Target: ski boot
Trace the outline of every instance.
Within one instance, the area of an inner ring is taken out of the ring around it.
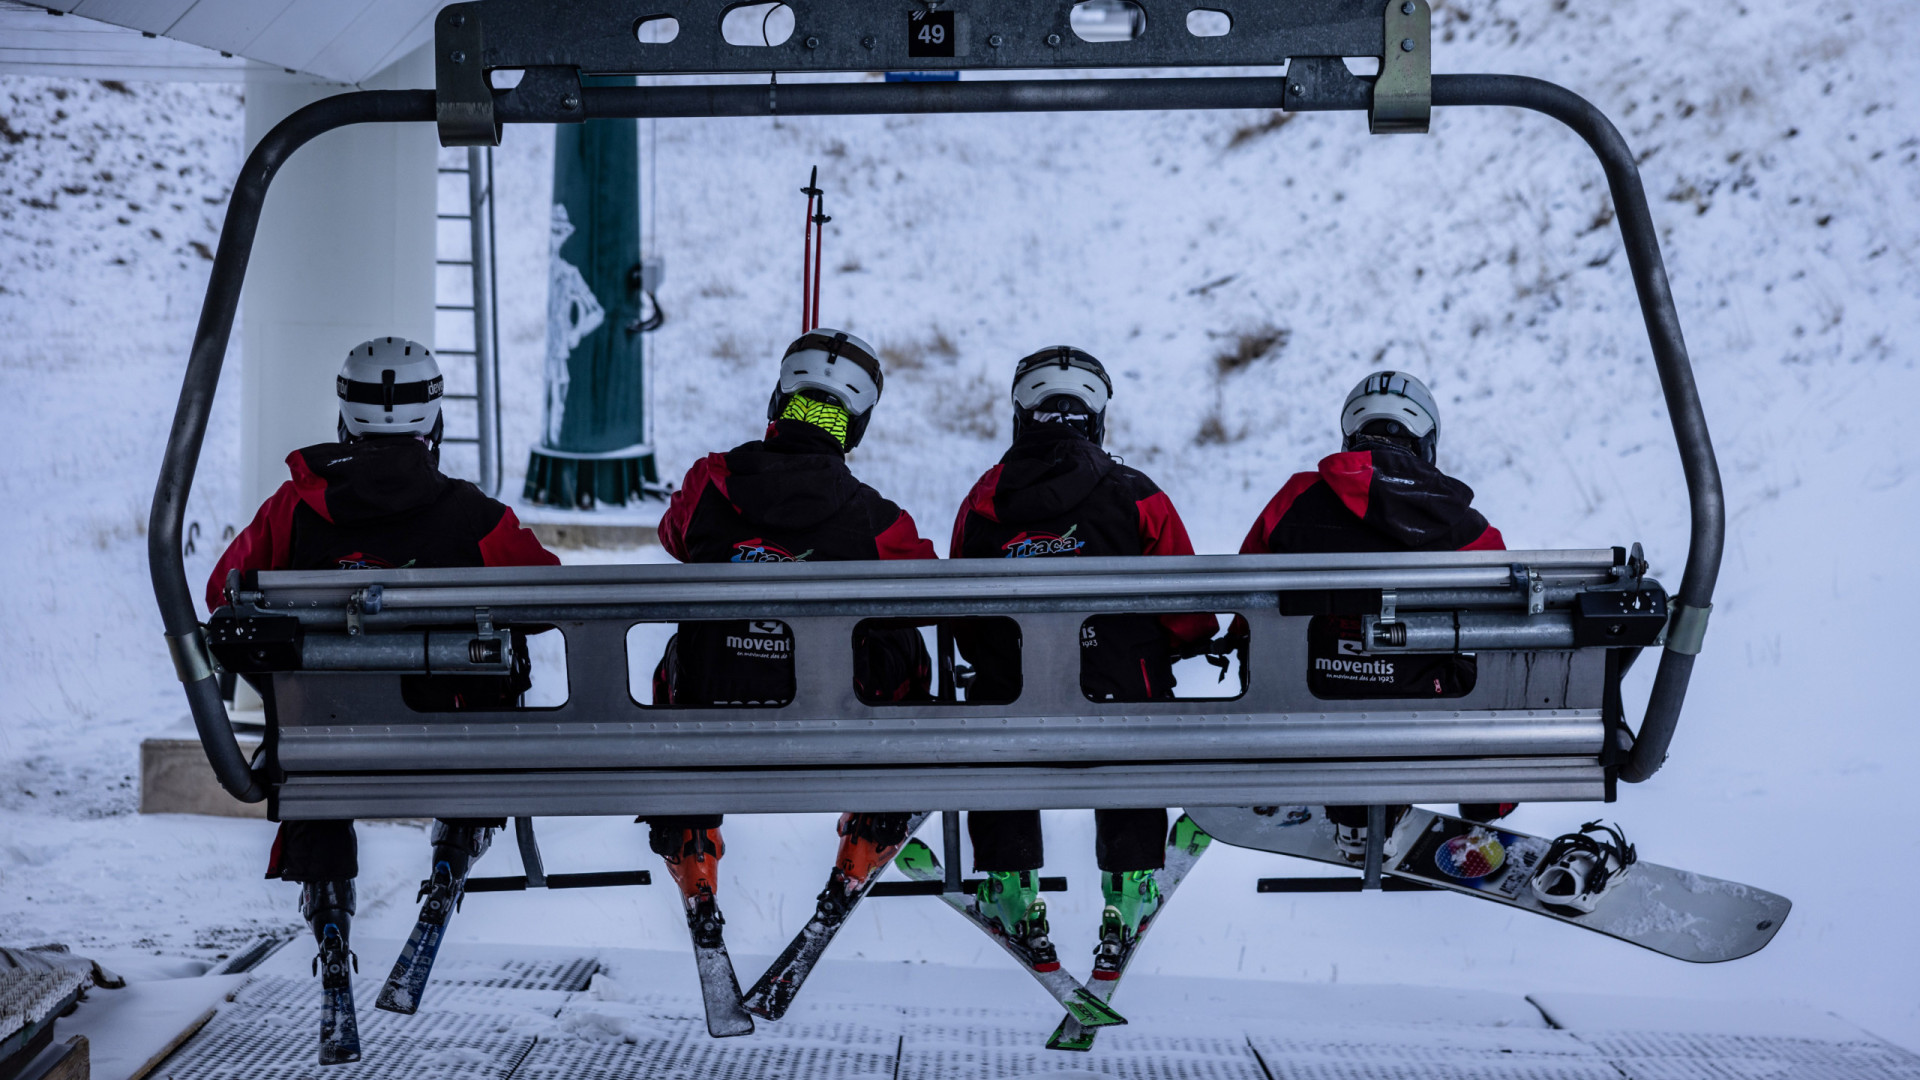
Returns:
[[[1101,873],[1101,881],[1104,905],[1100,938],[1094,949],[1095,959],[1092,976],[1096,980],[1113,980],[1119,978],[1145,926],[1156,914],[1161,904],[1161,895],[1153,870]]]
[[[1562,835],[1553,841],[1531,881],[1532,892],[1542,903],[1588,913],[1594,912],[1603,893],[1637,861],[1637,852],[1616,826],[1604,826],[1597,820],[1584,824],[1579,831]]]
[[[1342,857],[1351,864],[1358,865],[1364,863],[1368,839],[1367,806],[1330,806],[1325,808],[1327,817],[1336,827],[1335,843]],[[1397,857],[1398,851],[1394,829],[1410,810],[1410,805],[1387,805],[1385,819],[1386,835],[1382,851],[1383,861]]]
[[[987,920],[997,925],[1001,932],[1025,954],[1030,967],[1041,972],[1059,967],[1057,953],[1050,940],[1045,901],[1039,894],[1038,880],[1033,871],[995,871],[986,874],[976,891],[976,907]]]
[[[432,921],[444,925],[460,905],[471,866],[489,849],[494,831],[492,826],[457,824],[436,819],[432,833],[432,872],[430,878],[422,883],[416,899],[423,900],[421,921]]]
[[[350,924],[355,908],[355,890],[352,878],[302,883],[301,908],[320,948],[312,968],[321,979],[323,993],[319,1061],[323,1066],[359,1061],[360,1051],[351,979],[358,969],[357,958],[349,947]]]
[[[841,814],[836,830],[841,838],[835,863],[826,885],[817,898],[817,906],[810,930],[838,926],[863,895],[868,882],[890,862],[907,838],[907,826],[914,815],[905,813],[856,814]]]
[[[724,845],[718,828],[678,829],[671,833],[657,829],[652,838],[655,851],[662,855],[671,876],[681,891],[695,945],[701,948],[721,948],[723,920],[716,903],[718,863],[724,854]]]

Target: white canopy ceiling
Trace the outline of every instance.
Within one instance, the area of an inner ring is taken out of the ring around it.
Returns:
[[[248,60],[338,83],[359,84],[432,38],[431,20],[445,0],[44,0],[31,6],[0,0],[0,71],[119,78],[240,78]],[[49,10],[71,13],[55,17]]]

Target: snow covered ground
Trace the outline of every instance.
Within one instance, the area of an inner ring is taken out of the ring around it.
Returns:
[[[959,497],[1007,439],[1003,381],[1014,357],[1064,339],[1100,355],[1119,378],[1110,445],[1170,491],[1202,551],[1231,551],[1272,488],[1331,449],[1338,397],[1369,368],[1395,365],[1427,375],[1446,414],[1442,458],[1516,547],[1645,542],[1658,574],[1675,585],[1687,524],[1680,476],[1599,169],[1573,136],[1529,114],[1440,112],[1432,138],[1370,138],[1358,116],[1258,114],[869,118],[657,122],[656,248],[668,260],[667,323],[654,337],[658,444],[667,473],[757,432],[773,358],[794,329],[797,187],[815,162],[831,195],[824,316],[888,350],[889,393],[854,466],[942,543]],[[1167,975],[1806,1001],[1920,1049],[1920,928],[1906,915],[1920,881],[1920,840],[1900,829],[1920,750],[1904,685],[1897,573],[1920,520],[1920,458],[1907,428],[1920,381],[1920,136],[1900,104],[1919,93],[1920,23],[1894,2],[1732,6],[1677,0],[1580,5],[1450,0],[1436,12],[1440,69],[1550,76],[1600,103],[1639,152],[1729,493],[1729,548],[1711,629],[1668,769],[1609,808],[1646,857],[1790,895],[1796,912],[1768,950],[1732,965],[1693,968],[1561,926],[1445,895],[1255,896],[1251,882],[1281,860],[1225,849],[1203,862],[1138,963]],[[182,970],[294,920],[293,886],[258,880],[270,825],[134,815],[137,740],[176,725],[185,712],[163,652],[144,567],[145,511],[242,131],[235,89],[0,79],[0,435],[0,566],[0,940],[61,940],[156,972]],[[537,428],[544,291],[546,238],[549,134],[515,128],[499,154],[508,491]],[[735,952],[772,954],[805,916],[833,849],[825,817],[733,819],[724,896]],[[681,950],[685,938],[667,889],[476,897],[455,926],[463,940]],[[890,900],[865,907],[835,952],[856,958],[994,965],[1002,960],[928,900]],[[363,826],[363,931],[402,937],[425,848],[417,826]],[[236,385],[218,404],[190,514],[201,528],[189,571],[205,573],[238,506]],[[1095,923],[1089,815],[1052,813],[1050,870],[1075,879],[1053,908],[1064,955],[1085,957]],[[640,831],[622,820],[543,821],[550,870],[649,865]],[[1531,805],[1516,825],[1549,835],[1596,814],[1596,807]],[[510,845],[488,857],[489,872],[513,872]],[[691,963],[661,976],[691,986]]]

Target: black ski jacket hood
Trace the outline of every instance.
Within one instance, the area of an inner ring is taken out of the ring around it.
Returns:
[[[1056,518],[1071,513],[1082,505],[1118,465],[1102,448],[1064,423],[1042,424],[1023,434],[1003,457],[991,500],[998,520],[1012,525]]]
[[[336,525],[381,519],[425,507],[442,497],[453,482],[436,468],[429,447],[414,438],[376,438],[350,444],[328,443],[302,448],[289,463],[302,500]]]
[[[1467,484],[1445,474],[1413,452],[1391,447],[1335,453],[1321,460],[1316,471],[1295,474],[1270,501],[1242,544],[1242,553],[1291,553],[1387,551],[1436,551],[1494,549],[1505,546],[1499,532],[1471,505],[1475,494]]]
[[[793,420],[775,420],[766,439],[741,445],[726,453],[728,473],[727,494],[745,522],[775,530],[810,530],[845,510],[861,492],[863,486],[846,466],[844,453],[835,437],[815,425]]]

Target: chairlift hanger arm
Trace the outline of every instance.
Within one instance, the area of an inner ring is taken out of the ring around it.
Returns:
[[[1284,10],[1241,14],[1230,37],[1245,43],[1268,17],[1271,35],[1296,35],[1256,59],[1228,50],[1212,61],[1180,56],[1178,66],[1270,64],[1291,55],[1287,78],[1241,77],[893,84],[787,84],[774,97],[765,86],[580,88],[578,56],[514,54],[530,70],[519,87],[498,92],[486,86],[484,67],[509,64],[470,65],[485,96],[462,98],[446,71],[452,59],[445,39],[439,44],[443,91],[352,91],[311,104],[279,123],[250,153],[232,193],[155,493],[149,528],[150,570],[168,641],[204,746],[222,786],[243,802],[266,797],[234,738],[206,658],[194,592],[186,582],[182,545],[186,506],[266,193],[276,172],[293,152],[323,132],[361,123],[452,122],[483,141],[496,141],[500,122],[570,122],[595,117],[1255,108],[1309,111],[1377,109],[1373,80],[1350,75],[1339,55],[1384,55],[1380,6],[1355,0],[1301,0]],[[1431,103],[1444,106],[1497,105],[1533,109],[1563,121],[1587,141],[1605,169],[1688,483],[1693,528],[1673,624],[1642,727],[1621,778],[1636,783],[1659,769],[1678,718],[1717,575],[1724,541],[1725,510],[1718,472],[1639,173],[1630,150],[1606,117],[1578,95],[1542,80],[1502,75],[1439,75],[1431,77]],[[1068,32],[1059,44],[1061,59],[1048,65],[983,60],[978,51],[961,68],[1166,66],[1103,52]],[[827,9],[826,0],[794,0],[797,45],[761,51],[763,70],[834,70],[829,64],[792,64],[783,57],[807,43],[806,20]],[[1021,0],[969,0],[969,11],[1023,11]],[[1159,0],[1139,0],[1162,27],[1181,12]],[[701,0],[686,11],[711,13],[716,27],[723,0]],[[1160,39],[1143,36],[1130,56],[1151,56]],[[568,26],[545,5],[536,5],[550,26]],[[1371,9],[1362,30],[1355,14],[1362,6]],[[471,11],[476,5],[455,5],[441,14]],[[869,59],[859,70],[892,66]]]

